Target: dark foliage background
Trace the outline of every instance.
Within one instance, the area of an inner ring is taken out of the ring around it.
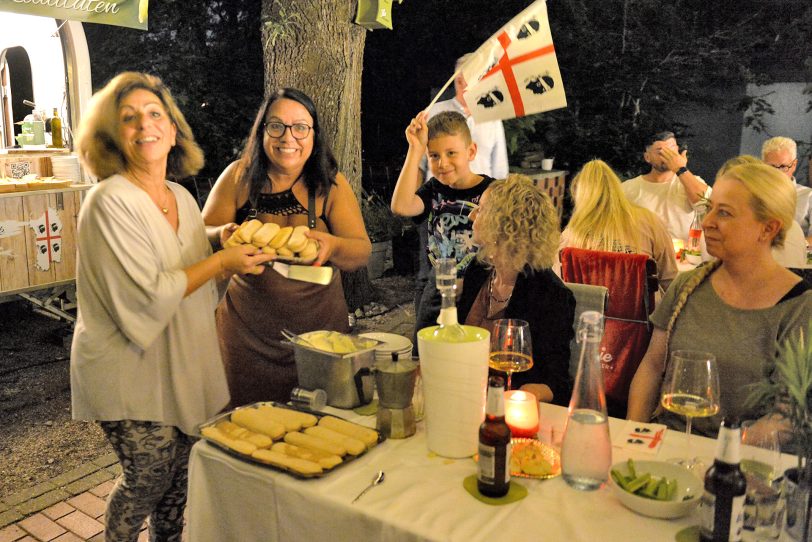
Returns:
[[[744,85],[751,82],[812,81],[812,5],[806,0],[603,0],[548,0],[551,27],[569,103],[568,108],[506,122],[513,164],[519,164],[521,151],[538,148],[555,157],[558,166],[574,171],[592,157],[605,159],[624,175],[641,171],[641,142],[650,132],[669,127],[688,140],[695,134],[674,111],[690,104],[741,111],[743,123],[760,129],[771,108],[762,97],[745,97]],[[149,33],[99,25],[85,25],[93,67],[93,83],[96,88],[123,69],[145,70],[161,75],[180,102],[208,159],[203,175],[215,177],[236,156],[263,93],[259,0],[204,0],[194,4],[172,0],[156,0],[151,7]],[[473,50],[513,16],[529,4],[529,0],[480,0],[423,2],[410,0],[394,6],[394,29],[369,32],[366,43],[363,74],[362,127],[365,186],[387,195],[406,149],[403,130],[411,117],[428,104],[436,90],[450,77],[456,57]]]

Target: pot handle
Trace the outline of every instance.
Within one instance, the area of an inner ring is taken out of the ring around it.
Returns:
[[[360,367],[354,376],[354,380],[358,398],[361,404],[369,403],[372,400],[371,396],[368,400],[364,395],[363,384],[363,376],[372,376],[372,370],[368,367]]]

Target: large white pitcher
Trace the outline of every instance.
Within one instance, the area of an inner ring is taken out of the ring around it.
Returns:
[[[486,329],[470,326],[461,326],[465,332],[464,337],[449,343],[434,335],[439,326],[431,326],[417,333],[424,394],[424,419],[426,424],[428,448],[442,457],[459,458],[474,456],[478,448],[478,429],[484,418],[487,383],[490,334]]]

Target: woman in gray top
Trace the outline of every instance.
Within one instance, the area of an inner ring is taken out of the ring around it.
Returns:
[[[771,376],[779,345],[808,321],[812,313],[812,290],[801,278],[776,263],[771,254],[771,247],[782,245],[793,218],[796,194],[791,183],[775,169],[763,164],[744,164],[730,169],[716,181],[711,198],[711,207],[703,222],[708,251],[716,260],[691,272],[678,276],[651,317],[655,329],[646,354],[632,381],[629,398],[628,418],[648,422],[655,413],[670,350],[689,349],[711,352],[716,356],[720,374],[721,390],[721,406],[718,415],[694,421],[698,432],[711,436],[716,434],[721,418],[726,415],[745,417],[756,415],[745,410],[744,401],[748,392],[746,385]],[[680,420],[663,415],[661,421],[677,428]]]

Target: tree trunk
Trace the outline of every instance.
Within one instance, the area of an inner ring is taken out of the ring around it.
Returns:
[[[266,96],[281,87],[295,87],[311,97],[316,105],[323,132],[337,159],[340,171],[346,176],[358,196],[361,186],[361,130],[360,125],[362,68],[366,30],[353,23],[356,7],[356,0],[262,0],[262,32]],[[366,267],[356,272],[344,274],[345,295],[351,312],[372,300],[374,288],[369,280]]]

